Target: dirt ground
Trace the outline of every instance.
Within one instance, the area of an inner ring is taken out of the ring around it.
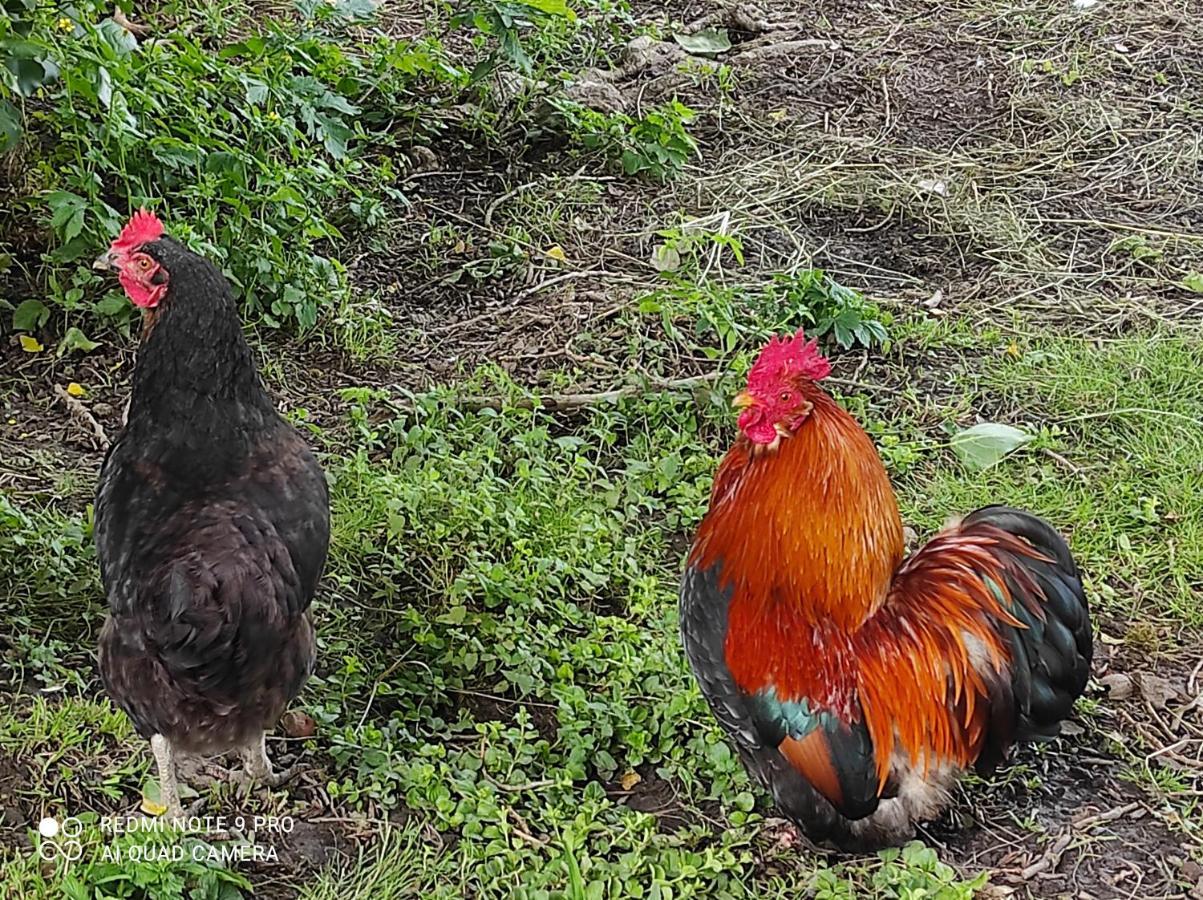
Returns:
[[[336,429],[341,414],[340,387],[367,386],[416,391],[492,362],[532,389],[555,393],[611,391],[633,370],[658,379],[701,375],[709,362],[632,339],[629,306],[658,276],[650,261],[660,223],[671,217],[742,238],[747,272],[780,272],[809,259],[893,309],[925,308],[979,329],[1001,322],[1106,340],[1139,325],[1203,323],[1203,300],[1173,283],[1183,272],[1203,270],[1203,16],[1187,2],[982,4],[930,0],[788,3],[762,8],[700,1],[632,4],[636,22],[691,30],[713,23],[727,26],[735,46],[720,60],[734,72],[732,88],[722,88],[704,59],[682,72],[685,53],[671,43],[634,50],[615,69],[580,77],[611,86],[611,99],[633,113],[675,95],[696,111],[701,154],[682,178],[661,187],[582,170],[578,159],[515,118],[517,153],[469,146],[454,127],[414,157],[403,187],[410,203],[385,236],[345,253],[355,294],[380,305],[396,338],[384,352],[357,353],[324,338],[304,345],[274,335],[261,338],[271,386],[285,408],[306,407],[315,421]],[[1095,667],[1097,715],[1051,747],[1026,750],[993,784],[962,787],[954,813],[924,835],[967,875],[992,871],[988,897],[1203,898],[1197,809],[1203,762],[1199,635],[1184,629],[1149,655],[1133,651],[1133,623],[1103,622]],[[104,437],[119,430],[134,344],[115,342],[83,358],[30,356],[6,338],[0,346],[0,486],[18,497],[53,491],[82,509],[102,458]],[[318,757],[292,790],[309,824],[289,840],[291,873],[311,872],[339,854],[351,856],[372,837],[325,795],[325,761]],[[20,845],[30,816],[22,785],[59,777],[65,794],[89,809],[118,813],[129,804],[0,752],[0,842]],[[861,361],[852,380],[878,393],[944,390],[944,372],[897,355]],[[561,244],[566,264],[535,253],[500,277],[475,280],[456,274],[488,260],[489,243],[518,224],[534,249]],[[675,787],[648,771],[632,791],[607,783],[607,792],[673,829],[692,813],[675,802]],[[1127,778],[1136,745],[1150,769],[1168,768],[1194,787],[1169,786],[1161,795]],[[90,385],[86,416],[53,391],[71,380]],[[513,711],[486,699],[472,708],[477,719],[508,717]],[[67,622],[65,641],[90,647],[89,623]],[[788,865],[789,851],[765,841],[765,869]],[[403,35],[415,21],[399,8],[391,27]],[[30,686],[12,685],[8,703],[25,704]],[[430,246],[435,225],[453,235],[441,249]],[[267,882],[260,896],[293,896]]]

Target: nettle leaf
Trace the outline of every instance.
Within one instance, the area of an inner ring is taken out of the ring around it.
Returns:
[[[952,449],[967,467],[975,471],[983,471],[995,465],[1005,457],[1033,439],[1032,435],[1009,425],[998,423],[981,423],[962,431],[952,437],[951,442]]]
[[[100,346],[99,342],[92,341],[77,327],[72,326],[68,329],[55,354],[61,356],[68,352],[79,350],[86,353]]]
[[[49,309],[40,301],[35,299],[27,299],[17,306],[13,314],[12,322],[14,330],[23,331],[32,331],[44,325],[48,320],[50,313]]]
[[[111,292],[95,304],[95,310],[100,316],[113,317],[121,315],[129,311],[130,305],[122,293],[115,292]]]
[[[716,55],[730,50],[732,45],[726,29],[705,29],[691,34],[673,34],[676,43],[692,55],[705,56]]]
[[[647,168],[648,168],[648,162],[645,157],[631,150],[627,150],[622,153],[621,160],[625,173],[629,175],[634,175]]]

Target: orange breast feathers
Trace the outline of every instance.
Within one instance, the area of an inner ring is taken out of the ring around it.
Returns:
[[[740,687],[751,694],[772,686],[782,698],[804,697],[833,709],[851,707],[856,685],[851,638],[882,604],[903,552],[902,526],[893,492],[872,442],[854,420],[826,394],[812,384],[805,399],[813,405],[807,420],[774,451],[758,451],[742,436],[720,464],[712,492],[710,510],[699,529],[688,564],[705,569],[722,564],[722,579],[731,590],[725,660]]]

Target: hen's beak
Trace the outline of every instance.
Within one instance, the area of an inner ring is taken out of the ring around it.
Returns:
[[[109,272],[120,271],[116,261],[115,255],[110,249],[95,259],[92,265],[93,270]]]
[[[732,406],[738,410],[745,409],[755,404],[755,398],[749,392],[745,391],[735,396],[732,402]]]

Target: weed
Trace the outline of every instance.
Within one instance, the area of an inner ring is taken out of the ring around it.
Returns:
[[[457,78],[433,41],[409,44],[380,40],[354,53],[343,48],[330,7],[322,3],[323,16],[298,23],[265,25],[263,31],[214,53],[183,33],[142,45],[110,18],[93,25],[94,7],[78,11],[71,33],[63,37],[45,17],[35,35],[62,72],[60,80],[48,93],[49,110],[34,113],[40,130],[52,139],[38,164],[47,219],[59,242],[49,260],[61,267],[87,258],[116,235],[129,208],[169,198],[165,218],[172,233],[220,264],[250,312],[270,326],[312,327],[321,307],[339,299],[344,291],[342,270],[325,248],[349,229],[377,227],[386,217],[382,201],[404,199],[393,186],[395,168],[388,156],[371,157],[361,146],[370,134],[377,148],[390,145],[388,136],[371,129],[391,126],[400,113],[391,103],[419,81]],[[99,289],[98,277],[81,267],[52,272],[50,298],[71,313]],[[123,321],[132,313],[115,292],[94,306],[97,313]]]
[[[781,304],[783,308],[789,309],[806,324],[815,336],[831,335],[837,345],[845,350],[857,344],[871,349],[880,346],[888,347],[888,334],[886,328],[890,317],[865,299],[861,293],[838,283],[819,269],[807,269],[792,274],[776,276],[766,292],[766,302]]]
[[[899,850],[893,849],[879,852],[879,864],[866,867],[853,863],[819,873],[815,881],[814,896],[817,900],[852,900],[865,894],[861,877],[868,867],[871,896],[878,898],[897,898],[903,900],[921,897],[936,900],[971,900],[988,881],[986,872],[970,880],[962,880],[951,867],[939,861],[934,851],[917,842],[912,842]]]
[[[57,77],[58,68],[38,43],[28,40],[33,28],[33,14],[36,8],[36,0],[1,0],[0,9],[4,14],[0,17],[0,154],[7,152],[20,141],[23,129],[22,111],[11,101],[18,98],[27,98]],[[60,17],[54,24],[60,30],[71,30],[72,20]]]
[[[648,111],[644,117],[635,119],[622,113],[602,113],[558,97],[553,103],[564,118],[567,130],[587,149],[597,151],[620,164],[627,175],[644,175],[662,181],[677,175],[685,164],[697,151],[697,143],[685,128],[695,117],[695,112],[675,99]]]
[[[690,277],[700,257],[694,248],[707,239],[714,247],[729,247],[738,262],[742,247],[736,238],[695,233],[686,238],[670,237],[666,250],[657,251],[662,261],[670,251],[677,266],[670,286],[642,297],[638,306],[641,314],[659,314],[665,331],[671,339],[713,357],[734,353],[737,348],[755,348],[774,334],[804,327],[809,334],[821,337],[844,349],[859,343],[869,348],[887,344],[889,317],[858,292],[839,284],[819,269],[802,270],[791,275],[777,275],[766,288],[721,287],[708,280],[696,285]],[[684,258],[677,250],[678,245],[687,248]]]
[[[522,40],[522,32],[535,30],[551,18],[562,18],[572,22],[576,16],[563,0],[475,0],[474,4],[455,14],[451,19],[452,26],[459,27],[471,24],[482,34],[492,37],[496,42],[496,47],[472,69],[468,80],[473,83],[479,82],[504,62],[522,74],[530,74],[534,66]]]

